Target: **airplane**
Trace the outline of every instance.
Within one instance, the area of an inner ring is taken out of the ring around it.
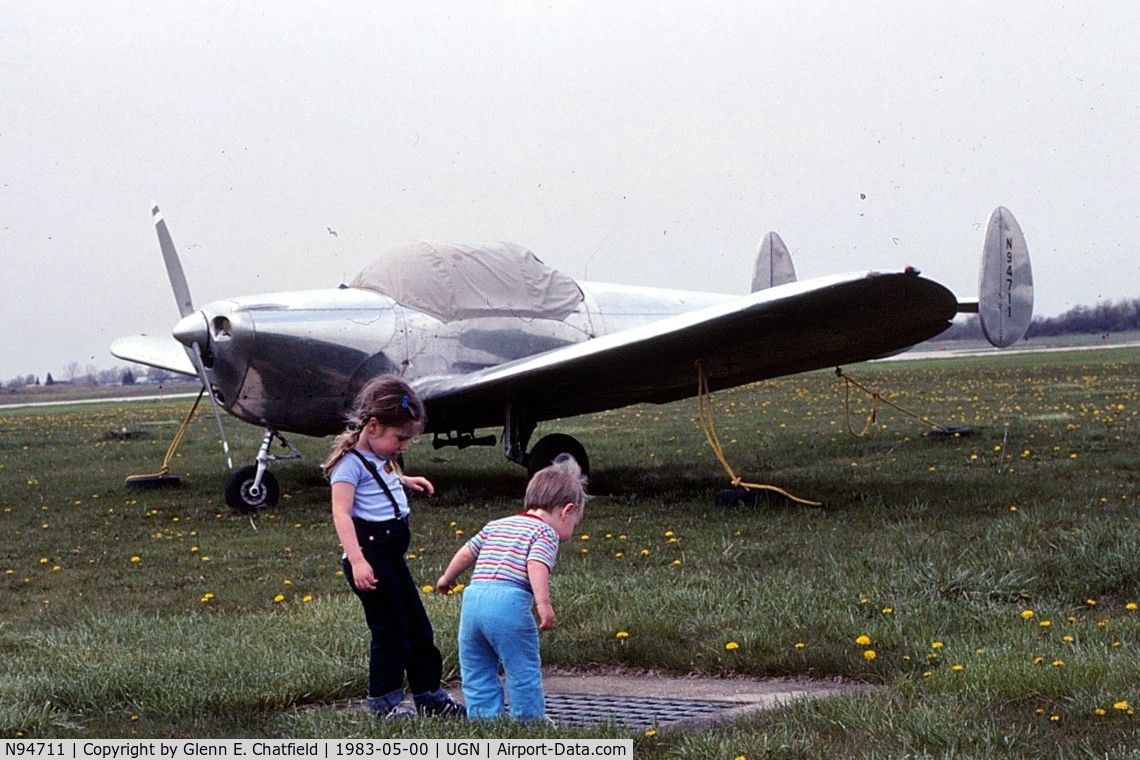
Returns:
[[[477,434],[487,428],[502,428],[503,455],[533,472],[567,452],[589,472],[588,453],[577,439],[562,433],[548,434],[527,450],[537,423],[644,403],[665,403],[746,383],[895,355],[944,331],[958,313],[977,313],[988,342],[1003,349],[1019,341],[1032,321],[1032,272],[1024,236],[1012,213],[1000,206],[991,215],[985,233],[977,298],[960,298],[912,268],[889,272],[865,271],[798,280],[786,245],[774,231],[765,235],[757,253],[750,294],[739,295],[579,281],[548,266],[522,245],[504,242],[465,244],[413,240],[381,251],[350,283],[333,288],[232,297],[195,308],[178,254],[161,211],[154,205],[152,212],[160,247],[181,317],[170,338],[141,335],[114,340],[110,351],[121,359],[199,378],[212,404],[224,445],[225,435],[218,408],[265,431],[254,463],[234,470],[225,483],[226,503],[245,512],[276,505],[280,489],[268,466],[273,461],[302,456],[283,434],[323,436],[343,431],[346,410],[364,384],[381,373],[401,374],[423,398],[434,447],[495,445],[495,434]],[[289,454],[271,454],[274,440]]]

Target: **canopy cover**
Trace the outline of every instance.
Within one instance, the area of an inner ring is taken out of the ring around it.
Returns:
[[[445,322],[474,317],[505,316],[560,320],[571,314],[583,299],[582,291],[572,278],[546,266],[527,248],[508,242],[489,242],[470,245],[429,241],[410,241],[385,249],[351,281],[350,286],[372,290],[392,298],[401,305],[427,313]]]

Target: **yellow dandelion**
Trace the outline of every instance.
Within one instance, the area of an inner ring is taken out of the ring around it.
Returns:
[[[931,645],[932,649],[938,649],[943,647],[943,642],[939,641],[934,641]]]
[[[1119,711],[1126,711],[1130,710],[1130,706],[1128,702],[1122,700],[1114,703],[1113,708]]]
[[[1034,617],[1034,611],[1027,609],[1022,611],[1021,616],[1023,619],[1028,620]]]
[[[279,603],[283,602],[285,598],[283,595],[279,594],[273,598],[273,602],[275,603]]]
[[[650,729],[646,730],[644,735],[647,737],[652,737],[656,735],[657,731],[654,729]]]
[[[1051,621],[1047,620],[1043,620],[1039,622],[1039,627],[1043,628],[1047,628],[1051,626]]]
[[[1103,708],[1099,708],[1099,707],[1094,710],[1095,714],[1099,716],[1103,716],[1107,714],[1107,711]]]
[[[1051,663],[1053,667],[1060,667],[1064,665],[1064,661],[1062,660],[1059,659],[1055,660]]]
[[[892,607],[885,607],[880,611],[884,615],[889,615],[893,614],[894,611]]]
[[[739,648],[739,644],[734,641],[730,641],[725,644],[725,648],[727,651],[731,651],[735,650]]]
[[[130,558],[130,562],[133,563],[137,564],[137,563],[141,562],[141,558],[137,555]]]
[[[869,636],[865,635],[861,635],[855,640],[858,645],[862,646],[866,646],[870,644],[871,640]]]
[[[425,584],[422,588],[423,593],[428,594],[432,592],[433,588],[433,586],[429,584]]]
[[[869,649],[864,651],[863,655],[865,659],[869,660],[873,660],[877,657],[877,653],[873,649]]]
[[[805,648],[805,644],[802,642],[798,642],[793,646],[797,649],[801,649]]]
[[[628,638],[630,634],[626,631],[618,631],[616,634],[616,638],[620,639],[624,639]]]
[[[1125,605],[1125,609],[1131,611],[1135,611],[1139,608],[1136,602],[1130,602]]]

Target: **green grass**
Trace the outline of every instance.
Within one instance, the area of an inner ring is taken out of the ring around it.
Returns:
[[[824,371],[715,394],[716,425],[728,461],[742,480],[775,485],[824,505],[814,508],[765,494],[755,506],[716,507],[713,496],[729,482],[698,427],[696,401],[637,407],[542,425],[580,438],[592,456],[594,494],[578,536],[563,545],[551,584],[559,626],[542,638],[544,664],[556,668],[838,679],[872,688],[781,708],[726,726],[635,737],[638,757],[1127,757],[1138,731],[1131,708],[1140,702],[1140,524],[1137,468],[1140,348],[881,363],[846,368],[886,400],[940,424],[972,427],[972,436],[931,437],[917,420],[881,402],[867,436],[856,438],[871,410],[866,396],[854,395],[848,414],[842,381]],[[253,516],[231,513],[220,496],[224,470],[211,415],[200,413],[171,468],[181,487],[149,491],[127,489],[126,475],[156,470],[191,399],[0,410],[0,735],[8,737],[459,736],[538,737],[567,734],[564,729],[422,720],[402,727],[372,720],[344,705],[365,693],[366,633],[357,602],[344,586],[325,484],[317,471],[329,442],[297,438],[307,460],[274,465],[284,493],[278,508]],[[526,477],[494,449],[434,450],[422,440],[409,455],[408,470],[431,476],[439,493],[416,503],[410,565],[420,583],[432,584],[455,549],[487,520],[518,509]],[[426,595],[449,680],[455,680],[458,598]],[[228,419],[227,430],[238,459],[251,459],[261,432]],[[622,736],[618,728],[573,731],[574,736]],[[122,440],[111,434],[124,428],[146,434]]]

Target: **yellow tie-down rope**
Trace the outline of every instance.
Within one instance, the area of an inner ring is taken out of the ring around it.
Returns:
[[[882,397],[880,393],[861,384],[848,376],[841,367],[837,367],[835,371],[837,376],[845,380],[845,400],[844,405],[848,430],[854,437],[864,437],[876,419],[877,402],[881,402],[940,431],[949,432],[950,429],[912,412]],[[872,406],[865,425],[862,431],[856,433],[851,425],[850,395],[852,386],[856,387],[869,395],[872,400]]]
[[[733,486],[748,489],[770,490],[780,494],[795,502],[812,506],[821,506],[822,502],[812,501],[798,497],[776,486],[764,484],[745,482],[735,473],[727,461],[723,448],[716,433],[711,400],[707,377],[702,361],[698,359],[695,363],[699,377],[698,400],[701,426],[718,460],[729,476]]]
[[[164,478],[169,474],[171,461],[177,448],[184,436],[199,404],[205,392],[205,388],[203,387],[175,435],[165,456],[160,470],[156,473],[131,475],[126,478],[126,483],[129,484],[135,481],[143,481],[149,479],[159,479]]]

